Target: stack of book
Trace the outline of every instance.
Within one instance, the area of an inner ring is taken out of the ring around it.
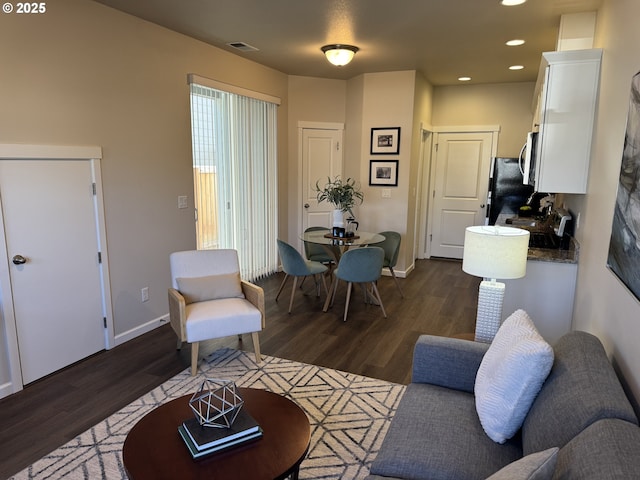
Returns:
[[[191,418],[185,421],[178,427],[178,431],[185,443],[190,453],[194,459],[225,450],[234,446],[238,446],[260,438],[263,434],[262,430],[253,417],[243,408],[238,414],[235,420],[230,428],[223,428],[207,427],[201,426],[196,418]]]

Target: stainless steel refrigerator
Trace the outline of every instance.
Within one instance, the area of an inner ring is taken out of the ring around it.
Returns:
[[[489,225],[495,224],[497,218],[501,213],[517,215],[520,207],[526,204],[527,200],[532,196],[534,189],[532,186],[523,184],[523,175],[521,171],[518,158],[496,157],[492,159],[492,168],[489,183],[489,193],[487,215],[487,220]]]

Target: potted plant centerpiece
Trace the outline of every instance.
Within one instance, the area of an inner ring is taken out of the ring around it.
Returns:
[[[355,218],[352,208],[356,205],[362,204],[363,200],[363,194],[357,182],[353,178],[348,178],[344,181],[337,175],[333,180],[328,177],[325,186],[320,188],[319,179],[316,183],[315,189],[317,193],[317,199],[319,203],[325,201],[331,203],[335,208],[333,215],[333,227],[344,227],[344,213],[349,213],[351,217]]]

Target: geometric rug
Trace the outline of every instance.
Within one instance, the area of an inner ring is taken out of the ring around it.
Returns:
[[[216,351],[205,359],[197,376],[191,377],[189,367],[174,377],[17,474],[11,479],[90,479],[123,480],[127,479],[122,460],[122,446],[127,434],[140,418],[156,407],[172,399],[196,391],[205,377],[233,380],[237,386],[265,389],[285,396],[297,403],[306,413],[311,425],[311,441],[309,451],[300,468],[299,479],[362,479],[368,475],[371,462],[375,457],[406,386],[330,369],[263,355],[263,360],[259,366],[255,364],[253,353],[225,348]]]

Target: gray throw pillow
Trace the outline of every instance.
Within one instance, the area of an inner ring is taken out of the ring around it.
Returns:
[[[547,450],[531,454],[520,459],[504,467],[500,470],[486,479],[488,480],[551,480],[553,476],[557,459],[557,455],[559,450],[556,446]]]

